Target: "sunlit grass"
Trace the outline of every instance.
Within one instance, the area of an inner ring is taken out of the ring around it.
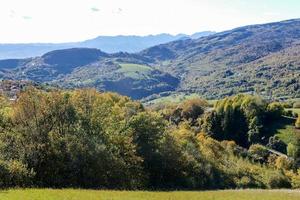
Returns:
[[[67,189],[62,190],[42,189],[18,189],[14,190],[2,190],[0,193],[0,199],[3,200],[300,200],[300,191],[292,190],[241,190],[216,191],[194,192],[147,192],[139,191],[135,192],[121,191],[113,191],[91,190]]]
[[[153,100],[148,103],[154,104],[161,103],[179,103],[185,100],[195,98],[201,98],[201,96],[200,95],[196,93],[187,94],[181,93],[177,93],[179,94],[173,94],[165,97],[161,97]]]
[[[129,77],[136,79],[143,78],[143,76],[147,76],[147,73],[151,71],[152,69],[151,67],[144,65],[129,63],[120,63],[121,68],[117,71],[124,74]]]

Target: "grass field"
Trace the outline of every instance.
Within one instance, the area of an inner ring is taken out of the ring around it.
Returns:
[[[152,69],[151,67],[144,65],[135,64],[131,63],[120,63],[118,64],[122,67],[117,71],[124,74],[129,77],[137,79],[143,78],[143,76],[147,76],[147,73],[151,71]]]
[[[194,192],[138,192],[116,191],[87,190],[80,190],[66,189],[62,190],[42,189],[18,189],[14,190],[4,190],[0,191],[0,199],[3,200],[300,200],[300,191],[292,190],[240,190],[216,191]]]
[[[194,93],[188,94],[180,93],[176,93],[178,94],[173,94],[165,97],[161,97],[150,101],[151,102],[146,102],[149,104],[166,103],[179,103],[185,100],[195,98],[202,98],[200,94]],[[208,100],[209,104],[213,105],[217,100]]]
[[[299,134],[299,131],[295,129],[296,128],[292,125],[287,125],[282,128],[278,129],[276,135],[280,137],[279,138],[287,144],[292,142],[296,140],[297,138],[297,134]]]

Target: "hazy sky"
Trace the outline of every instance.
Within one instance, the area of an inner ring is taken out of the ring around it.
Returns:
[[[219,31],[225,30],[244,25],[269,22],[295,18],[300,18],[300,0],[0,0],[0,43],[56,42],[79,41],[95,37],[99,35],[142,35],[162,33],[169,33],[173,34],[182,33],[191,33],[208,30]]]

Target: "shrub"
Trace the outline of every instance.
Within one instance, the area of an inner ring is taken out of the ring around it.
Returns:
[[[269,176],[267,181],[269,188],[275,189],[280,188],[291,188],[291,183],[290,181],[283,173],[279,172],[274,172],[270,175]]]
[[[291,183],[292,181],[292,187],[295,189],[300,189],[300,169],[298,169],[297,173],[293,174],[292,172]]]
[[[292,162],[292,161],[288,159],[289,158],[282,156],[278,156],[280,157],[277,157],[275,161],[275,165],[277,169],[289,169],[291,168],[293,163]]]
[[[272,102],[274,103],[270,103],[267,108],[268,111],[271,117],[275,119],[280,118],[284,113],[284,108],[282,104],[278,102]]]
[[[262,162],[266,162],[266,161],[268,157],[269,153],[265,147],[261,145],[257,144],[253,144],[255,145],[251,145],[248,151],[249,155],[254,159],[254,161]]]
[[[6,187],[17,187],[15,186],[22,187],[27,187],[31,185],[31,182],[34,174],[33,172],[28,170],[25,165],[16,160],[6,161],[0,160],[0,186],[1,188]]]

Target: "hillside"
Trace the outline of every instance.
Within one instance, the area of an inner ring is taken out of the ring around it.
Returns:
[[[94,87],[101,91],[113,91],[125,95],[130,96],[135,99],[140,99],[153,94],[169,91],[174,91],[179,84],[179,80],[168,73],[158,70],[147,64],[149,60],[143,57],[133,54],[124,53],[108,54],[97,49],[73,48],[74,49],[58,50],[47,53],[40,57],[19,60],[15,59],[0,61],[0,75],[2,79],[17,80],[30,80],[36,82],[48,83],[68,88]]]
[[[300,19],[291,20],[273,23],[243,27],[197,39],[183,39],[172,42],[151,47],[138,53],[119,53],[109,54],[96,49],[77,48],[53,51],[38,57],[26,59],[13,59],[0,61],[0,75],[2,79],[24,79],[55,84],[65,87],[95,87],[100,90],[114,91],[138,99],[145,98],[152,99],[172,93],[182,93],[189,94],[196,93],[207,98],[213,99],[240,93],[258,93],[264,96],[280,98],[294,98],[300,96]]]
[[[204,95],[209,98],[222,96],[242,92],[251,92],[258,91],[269,95],[272,91],[274,96],[290,96],[299,95],[299,80],[300,73],[299,66],[300,20],[290,20],[281,22],[243,27],[195,40],[188,40],[172,42],[167,44],[156,46],[143,51],[139,54],[153,60],[154,63],[159,63],[160,69],[169,72],[182,80],[178,89],[190,93],[196,92]]]
[[[214,32],[208,31],[200,32],[190,35],[182,34],[174,35],[168,34],[164,34],[141,36],[125,36],[121,35],[117,36],[101,36],[88,40],[79,42],[65,43],[59,43],[55,44],[49,43],[9,44],[0,44],[0,59],[23,58],[33,57],[40,56],[50,51],[62,49],[73,48],[96,48],[109,53],[115,53],[120,51],[134,53],[142,50],[149,47],[168,42],[181,39],[192,38],[194,39],[214,34]]]
[[[67,188],[127,190],[155,190],[159,191],[233,189],[249,188],[264,189],[290,188],[299,189],[300,140],[294,119],[286,123],[287,115],[293,116],[284,110],[284,104],[266,101],[257,96],[245,95],[238,95],[217,101],[212,109],[206,100],[198,98],[191,99],[178,103],[146,107],[138,101],[134,101],[127,97],[112,93],[99,92],[94,89],[81,89],[71,90],[49,89],[7,84],[10,88],[22,88],[14,101],[4,95],[0,95],[0,145],[1,189],[18,188]],[[120,71],[124,71],[131,76],[138,76],[130,69],[133,68],[145,73],[150,70],[148,66],[122,64]]]

